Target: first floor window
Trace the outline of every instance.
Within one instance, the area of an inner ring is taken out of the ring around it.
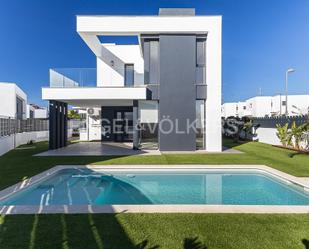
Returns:
[[[134,64],[125,64],[125,86],[134,86]]]

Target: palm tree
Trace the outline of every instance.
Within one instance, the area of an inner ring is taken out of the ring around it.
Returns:
[[[298,150],[300,149],[300,143],[302,140],[303,135],[305,126],[303,125],[298,126],[295,121],[292,124],[290,132],[291,140],[293,137],[294,141],[294,148]]]
[[[276,134],[280,141],[282,145],[282,146],[286,147],[291,145],[292,136],[291,138],[288,126],[288,123],[286,123],[286,124],[282,126],[279,124],[276,125],[277,129],[277,133]]]

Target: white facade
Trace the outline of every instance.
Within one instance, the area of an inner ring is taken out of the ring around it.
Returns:
[[[256,96],[258,97],[251,98],[247,100],[246,101],[246,105],[248,110],[248,114],[253,117],[264,117],[268,115],[270,115],[272,109],[271,105],[272,101],[272,97],[264,96]]]
[[[144,85],[144,62],[139,45],[117,45],[113,43],[111,44],[102,44],[102,56],[97,58],[97,86],[122,87],[124,86],[124,64],[134,64],[134,85]]]
[[[27,96],[25,92],[21,89],[14,83],[12,83],[0,82],[0,97],[1,101],[0,108],[0,116],[2,116],[14,118],[17,116],[17,98],[21,100],[22,106],[21,115],[23,119],[25,119],[27,115]]]
[[[47,108],[41,108],[39,109],[35,109],[34,116],[34,118],[39,119],[44,119],[48,118],[48,112]]]
[[[290,116],[303,115],[308,113],[309,103],[309,95],[288,95],[288,115]],[[281,114],[285,114],[286,108],[285,102],[286,100],[286,96],[280,95],[282,96],[279,95],[272,97],[272,104],[271,115],[273,116],[277,116]]]
[[[206,70],[205,74],[207,87],[203,88],[205,99],[205,116],[206,124],[204,142],[206,151],[219,152],[222,150],[221,127],[221,45],[222,33],[221,24],[222,20],[221,16],[77,16],[77,31],[82,38],[96,56],[97,64],[97,77],[96,87],[77,87],[74,80],[70,87],[54,87],[42,89],[42,98],[45,100],[51,100],[63,102],[76,106],[88,108],[92,107],[117,106],[133,106],[133,100],[139,101],[139,117],[150,122],[158,122],[158,109],[157,104],[144,103],[147,99],[147,85],[144,85],[144,62],[142,52],[142,45],[121,45],[101,43],[98,36],[137,36],[141,41],[141,35],[166,34],[185,34],[207,35],[206,46]],[[134,87],[126,87],[124,83],[124,64],[130,64],[134,64]],[[88,140],[91,136],[88,133]],[[99,135],[99,131],[94,133]]]
[[[246,102],[236,102],[234,103],[225,103],[223,104],[221,109],[222,113],[222,116],[226,118],[227,117],[241,117],[248,116],[249,112],[248,113]]]
[[[26,113],[27,119],[30,118],[40,119],[44,119],[48,118],[48,112],[47,108],[43,107],[40,107],[36,105],[31,104],[27,104],[27,109]]]
[[[224,103],[221,108],[222,116],[225,117],[234,117],[238,116],[237,105],[237,103]]]
[[[31,104],[27,104],[26,109],[26,117],[27,119],[32,118],[34,118],[34,115],[35,109]]]
[[[222,117],[226,118],[231,116],[240,117],[246,116],[251,117],[271,117],[276,116],[285,115],[286,111],[286,96],[282,95],[277,95],[275,96],[260,96],[254,97],[249,99],[244,102],[226,103],[222,105]],[[288,116],[292,116],[303,115],[308,113],[309,103],[309,95],[288,95]]]

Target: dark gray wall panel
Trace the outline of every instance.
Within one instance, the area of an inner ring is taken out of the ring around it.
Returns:
[[[166,134],[163,132],[169,130],[170,124],[162,121],[166,116],[175,124],[177,119],[178,122],[179,131],[186,131],[187,127],[187,122],[193,122],[196,117],[195,103],[196,99],[195,73],[196,63],[196,36],[167,35],[160,35],[160,85],[159,92],[160,96],[159,107],[159,119],[161,123],[161,129],[159,132],[159,144],[160,150],[171,151],[192,151],[196,149],[196,135],[193,129],[183,134],[178,134],[174,129],[170,134]]]

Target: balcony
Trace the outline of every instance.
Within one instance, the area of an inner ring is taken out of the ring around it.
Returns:
[[[50,87],[53,88],[64,88],[85,87],[96,87],[97,85],[97,75],[96,68],[53,68],[55,69],[50,69],[49,73],[50,79]]]
[[[137,84],[141,78],[134,71],[134,84],[126,86],[123,82],[124,71],[116,70],[115,69],[104,71],[104,76],[97,74],[97,70],[94,68],[63,68],[61,69],[50,69],[50,87],[42,87],[42,100],[54,100],[64,102],[74,106],[89,107],[89,106],[120,105],[126,106],[131,105],[133,100],[145,100],[147,91],[145,84]],[[100,83],[97,79],[98,76],[100,79]]]
[[[50,69],[49,73],[50,79],[50,88],[62,88],[91,87],[139,87],[144,85],[144,74],[135,70],[134,71],[134,77],[133,75],[128,79],[131,81],[130,84],[126,85],[125,81],[126,74],[124,64],[123,67],[118,67],[114,66],[110,67],[106,66],[99,71],[95,68],[56,68]]]

